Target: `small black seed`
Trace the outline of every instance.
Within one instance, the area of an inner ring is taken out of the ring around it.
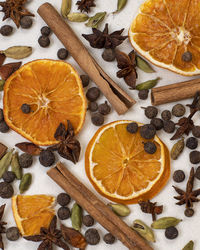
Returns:
[[[102,114],[98,113],[94,113],[93,115],[92,113],[91,119],[92,123],[96,126],[100,126],[103,125],[104,121],[104,116]]]
[[[48,47],[50,44],[50,39],[48,37],[43,35],[44,36],[40,36],[38,40],[39,45],[44,48]]]
[[[32,165],[33,161],[33,159],[32,155],[31,155],[27,153],[22,153],[19,157],[18,162],[19,160],[19,165],[23,168],[28,168]]]
[[[194,210],[191,208],[186,208],[184,212],[185,216],[188,217],[192,217],[194,214]]]
[[[102,52],[102,57],[105,61],[110,62],[114,61],[115,59],[116,54],[115,56],[115,50],[110,48],[109,49],[105,49],[103,53]]]
[[[115,237],[110,233],[106,233],[108,234],[104,235],[103,239],[106,244],[113,244],[115,241]]]
[[[68,56],[69,53],[68,52],[65,48],[62,48],[58,50],[57,55],[60,60],[65,60]]]
[[[97,102],[89,102],[88,106],[88,110],[92,112],[94,112],[98,110],[98,106]]]
[[[192,164],[196,164],[200,163],[200,152],[198,151],[192,151],[191,153],[190,151],[189,158],[190,156],[190,161]]]
[[[46,167],[48,167],[52,166],[55,162],[55,157],[54,153],[50,150],[46,149],[48,150],[44,150],[40,153],[39,160],[41,164],[42,165]]]
[[[7,239],[11,241],[15,241],[19,239],[20,235],[19,229],[16,227],[11,227],[6,230],[6,235]]]
[[[138,130],[138,124],[135,122],[131,122],[133,123],[129,123],[126,128],[129,133],[133,134],[137,132]]]
[[[83,215],[83,224],[88,227],[90,227],[94,225],[94,221],[93,217],[89,215],[85,215],[84,217]]]
[[[165,132],[169,133],[173,133],[175,130],[175,123],[174,122],[170,120],[171,121],[164,121],[163,128]]]
[[[60,207],[58,210],[57,214],[60,220],[64,220],[70,218],[71,214],[70,209],[67,207]]]
[[[196,149],[198,145],[198,140],[194,137],[189,137],[186,141],[186,146],[190,149]]]
[[[4,199],[7,199],[12,197],[14,193],[13,186],[12,188],[11,184],[5,182],[1,182],[0,185],[0,197]]]
[[[152,142],[148,142],[144,143],[144,149],[146,153],[150,154],[154,154],[155,153],[157,149],[156,145]]]
[[[0,108],[0,122],[4,120],[3,109]]]
[[[110,104],[109,106],[106,100],[105,103],[99,105],[98,109],[99,113],[101,113],[103,115],[108,115],[110,113],[111,109]]]
[[[85,233],[85,237],[86,241],[89,245],[97,245],[100,241],[100,236],[97,230],[93,228],[92,229],[88,229]]]
[[[71,198],[68,194],[64,193],[60,193],[57,197],[57,203],[62,206],[66,206],[70,203],[71,199]]]
[[[88,86],[90,81],[90,79],[88,75],[82,75],[80,76],[82,83],[82,84],[84,88]]]
[[[4,36],[8,36],[12,34],[13,30],[13,27],[9,25],[6,25],[2,26],[0,30],[0,34]]]
[[[100,94],[100,90],[96,87],[93,87],[89,89],[88,90],[86,94],[87,99],[92,102],[97,100],[99,98]]]
[[[149,107],[143,109],[145,109],[145,116],[150,119],[151,119],[156,117],[158,113],[158,109],[156,107],[152,106],[147,106]]]
[[[199,181],[200,179],[200,166],[196,169],[195,176]]]
[[[41,28],[41,34],[44,36],[49,36],[51,32],[51,29],[47,26],[45,26]]]
[[[149,90],[140,90],[138,93],[138,95],[139,99],[144,100],[146,100],[148,98]]]
[[[5,121],[4,120],[0,122],[0,132],[3,133],[7,133],[9,130],[9,128]]]
[[[30,105],[29,105],[25,103],[26,104],[22,104],[21,109],[23,113],[28,114],[31,112],[31,108]]]
[[[178,235],[178,231],[175,227],[171,226],[171,227],[166,228],[165,233],[166,238],[169,239],[175,239]]]
[[[165,121],[169,121],[171,118],[171,112],[168,110],[164,110],[161,114],[162,119]]]
[[[185,63],[186,62],[191,62],[193,57],[191,52],[188,51],[184,53],[183,52],[182,59]]]
[[[6,171],[3,175],[2,177],[4,181],[5,182],[9,183],[13,182],[16,176],[15,175],[12,171]]]
[[[185,179],[185,175],[184,171],[180,170],[176,170],[173,175],[173,180],[178,183],[183,182]]]
[[[163,128],[163,123],[162,119],[158,118],[153,118],[150,123],[155,126],[156,130],[159,130]]]
[[[177,117],[180,117],[184,115],[186,111],[185,107],[181,104],[176,104],[172,109],[172,114]]]
[[[192,130],[192,133],[194,137],[199,138],[200,138],[200,126],[194,126]]]
[[[20,19],[20,24],[23,29],[29,29],[32,25],[33,21],[32,18],[29,17],[29,16],[25,16]]]
[[[143,125],[140,130],[140,135],[145,139],[150,139],[154,138],[155,134],[156,136],[156,131],[155,127],[151,124],[145,124],[147,125]]]

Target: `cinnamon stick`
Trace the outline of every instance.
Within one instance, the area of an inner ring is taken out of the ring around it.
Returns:
[[[45,3],[39,7],[38,12],[39,14],[56,35],[79,65],[89,76],[97,85],[116,111],[120,114],[124,114],[134,103],[135,105],[135,100],[128,96],[128,94],[121,89],[102,69],[90,54],[68,24],[64,21],[60,15],[51,4]]]
[[[60,186],[84,209],[97,221],[106,229],[123,243],[128,249],[135,250],[153,250],[153,248],[148,245],[147,242],[128,226],[101,201],[74,176],[71,173],[62,163],[58,163],[56,167],[49,170],[47,174]]]
[[[161,87],[153,88],[151,94],[151,101],[154,106],[172,102],[178,101],[189,98],[194,97],[195,93],[198,91],[200,91],[200,79],[193,79],[195,80],[191,80],[168,85]]]

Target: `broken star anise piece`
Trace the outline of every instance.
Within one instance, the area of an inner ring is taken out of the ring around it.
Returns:
[[[17,70],[19,69],[22,63],[23,62],[17,62],[15,63],[11,63],[5,64],[1,66],[0,67],[0,75],[2,79],[3,80],[7,80],[11,74],[12,74]]]
[[[117,73],[117,77],[120,78],[124,78],[124,79],[128,86],[129,86],[133,89],[135,89],[136,81],[137,77],[136,66],[136,56],[134,51],[131,51],[128,55],[123,52],[116,50],[116,59],[118,64],[117,65],[120,70]]]
[[[77,1],[76,5],[78,5],[78,10],[82,11],[80,12],[84,11],[88,13],[89,12],[91,7],[95,7],[96,5],[95,6],[94,0],[79,0],[81,1]]]
[[[186,190],[187,191],[184,191],[181,189],[177,187],[173,186],[173,187],[175,190],[179,195],[174,197],[176,199],[180,201],[175,204],[180,205],[186,204],[186,208],[192,207],[193,206],[193,202],[197,202],[200,200],[196,197],[199,195],[200,195],[200,189],[195,190],[193,191],[194,180],[195,174],[194,168],[192,167],[191,169],[189,178],[187,183]]]
[[[20,25],[20,19],[25,16],[34,16],[34,14],[33,14],[27,10],[24,6],[24,4],[28,1],[26,0],[7,0],[3,2],[0,2],[0,6],[2,7],[1,12],[5,12],[4,13],[3,21],[7,19],[7,18],[11,18],[16,25],[18,29]]]
[[[156,213],[157,215],[162,213],[163,211],[163,207],[162,205],[160,206],[155,205],[158,203],[154,202],[154,203],[148,200],[149,201],[143,201],[139,202],[140,207],[142,211],[142,212],[151,214],[152,216],[152,220],[155,221],[156,219]]]
[[[53,248],[53,244],[65,250],[69,250],[70,249],[65,242],[62,241],[62,235],[61,231],[56,228],[57,222],[57,218],[55,215],[52,219],[50,224],[48,228],[43,228],[43,226],[40,230],[40,235],[27,236],[23,238],[29,241],[39,242],[41,241],[43,242],[39,245],[38,250],[52,250]]]
[[[49,147],[49,149],[58,151],[58,152],[60,156],[73,162],[73,163],[77,163],[79,159],[81,147],[79,142],[75,137],[74,130],[72,125],[70,121],[67,121],[68,123],[67,131],[64,124],[62,123],[59,125],[54,135],[55,139],[59,141],[59,143],[53,146]]]
[[[104,29],[103,32],[95,28],[92,29],[93,33],[93,34],[86,35],[88,34],[82,34],[83,37],[87,40],[88,40],[91,46],[91,47],[101,49],[101,48],[110,49],[108,48],[114,49],[122,43],[129,36],[123,36],[121,35],[124,30],[124,29],[119,30],[114,32],[110,34],[108,34],[108,24],[106,24]]]
[[[4,210],[6,205],[5,204],[1,206],[0,209],[0,249],[4,250],[4,246],[2,236],[1,234],[6,232],[5,227],[5,226],[7,223],[2,221],[3,213],[4,215]]]

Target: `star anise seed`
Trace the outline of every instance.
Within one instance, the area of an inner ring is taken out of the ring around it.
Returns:
[[[76,5],[78,5],[78,11],[79,9],[82,13],[84,11],[88,13],[89,12],[91,7],[95,7],[96,6],[94,2],[94,0],[79,0],[81,1],[77,1]]]

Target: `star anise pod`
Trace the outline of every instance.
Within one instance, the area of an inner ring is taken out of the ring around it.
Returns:
[[[79,0],[81,1],[77,1],[76,5],[78,5],[78,10],[82,11],[80,12],[84,11],[88,13],[89,12],[91,7],[95,7],[96,5],[95,6],[94,0]]]
[[[110,34],[108,34],[108,24],[106,24],[104,29],[103,32],[95,28],[92,29],[93,33],[93,34],[86,35],[88,34],[82,34],[82,35],[85,39],[89,41],[91,47],[101,49],[101,48],[105,48],[107,49],[109,48],[114,49],[122,43],[128,36],[123,36],[121,35],[124,30],[124,29],[119,30],[114,32]]]
[[[189,178],[187,183],[186,190],[187,191],[184,191],[181,189],[177,187],[173,186],[173,187],[175,190],[179,195],[174,197],[176,199],[180,201],[175,204],[180,205],[186,204],[186,208],[192,207],[193,206],[193,202],[197,202],[200,200],[196,197],[199,195],[200,195],[200,189],[195,190],[193,191],[194,180],[195,174],[194,168],[192,167],[191,169]]]
[[[2,7],[1,12],[5,12],[4,13],[3,21],[7,19],[7,18],[11,18],[18,28],[19,28],[20,24],[20,19],[25,16],[34,16],[34,14],[33,14],[27,10],[24,6],[24,4],[28,1],[26,0],[7,0],[4,2],[0,2],[0,6]]]
[[[7,223],[2,221],[2,219],[4,212],[6,204],[5,206],[5,204],[1,206],[0,209],[0,249],[4,250],[4,246],[2,236],[1,234],[6,232],[5,227],[5,226]]]
[[[199,91],[197,92],[196,93],[194,97],[193,102],[190,104],[185,105],[189,107],[191,112],[195,110],[196,109],[200,110],[200,92]]]
[[[137,76],[136,67],[136,56],[134,51],[131,51],[128,55],[123,52],[116,50],[116,59],[118,64],[117,65],[120,70],[117,73],[117,77],[120,78],[124,78],[124,79],[128,86],[129,86],[133,89],[135,88]]]
[[[15,63],[11,63],[5,64],[1,66],[0,67],[0,75],[2,79],[3,80],[7,80],[9,77],[11,75],[17,70],[19,69],[22,63],[23,62],[17,62]]]
[[[59,141],[59,143],[53,146],[49,147],[49,149],[53,150],[57,150],[60,156],[73,162],[74,163],[78,162],[80,154],[81,147],[79,142],[75,137],[74,130],[72,125],[70,121],[68,119],[67,123],[68,121],[67,131],[64,124],[62,123],[59,125],[54,135],[55,139]]]
[[[158,203],[154,202],[154,203],[148,200],[149,201],[143,201],[139,202],[140,207],[142,211],[142,212],[151,214],[152,216],[152,220],[155,221],[156,219],[156,213],[157,215],[162,213],[163,211],[163,207],[162,205],[160,206],[155,205]]]
[[[53,244],[65,250],[69,250],[70,249],[65,242],[62,241],[62,235],[61,231],[56,228],[57,222],[57,218],[55,215],[52,219],[50,224],[48,228],[47,228],[42,227],[40,230],[40,234],[39,235],[29,236],[23,238],[29,241],[39,242],[42,241],[42,243],[38,246],[38,250],[52,250],[53,248]]]

